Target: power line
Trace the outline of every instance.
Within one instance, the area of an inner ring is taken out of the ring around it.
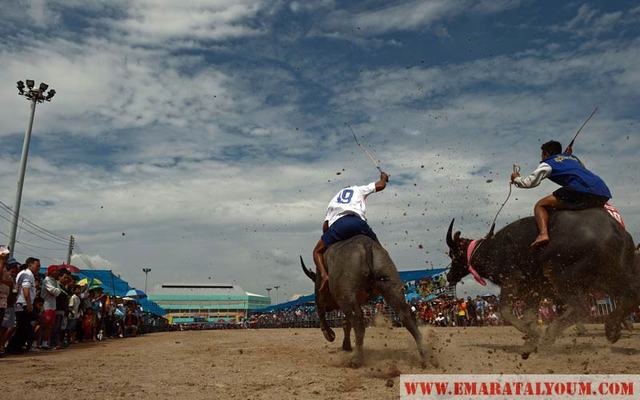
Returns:
[[[33,244],[32,243],[19,240],[16,240],[16,243],[22,244],[30,247],[37,248],[44,250],[55,251],[60,251],[64,249],[63,247],[53,248],[45,247]],[[0,230],[0,234],[9,239],[9,235],[1,231]]]
[[[47,237],[28,229],[24,226],[22,226],[22,230],[23,230],[43,240],[56,244],[63,245],[67,245],[66,241],[60,240],[61,239],[55,240],[53,240]],[[0,214],[0,218],[4,219],[10,223],[12,223],[12,221],[8,218]]]
[[[24,217],[18,217],[21,221],[29,226],[33,229],[37,230],[43,234],[49,236],[53,239],[61,240],[66,242],[66,238],[50,231],[30,220]],[[11,216],[15,216],[13,209],[6,204],[0,200],[0,207],[10,214]]]

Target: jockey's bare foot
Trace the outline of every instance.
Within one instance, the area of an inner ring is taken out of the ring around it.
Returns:
[[[319,291],[321,291],[327,286],[329,277],[328,276],[327,274],[323,274],[322,276],[321,274],[321,282],[320,286]]]
[[[540,234],[536,239],[531,245],[532,249],[533,248],[541,247],[545,245],[549,242],[549,238],[548,234]]]

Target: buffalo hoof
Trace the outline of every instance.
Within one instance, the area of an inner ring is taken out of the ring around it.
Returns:
[[[431,355],[431,356],[423,358],[421,361],[421,367],[422,369],[426,369],[427,368],[430,363],[432,367],[437,368],[440,366],[439,363],[435,357],[436,356]],[[428,358],[428,362],[427,360]]]
[[[322,332],[324,336],[327,341],[332,342],[335,340],[335,335],[334,331],[330,328],[327,328],[325,331],[323,328]]]
[[[532,337],[525,341],[524,345],[523,345],[521,353],[521,357],[525,360],[529,358],[530,354],[533,353],[537,352],[538,348],[538,340]],[[543,343],[546,339],[542,339]],[[547,342],[550,339],[546,338]],[[551,340],[552,344],[553,340]]]
[[[362,366],[363,362],[362,356],[358,354],[355,354],[351,359],[349,363],[349,367],[354,368],[359,368]]]
[[[351,352],[352,350],[352,348],[350,344],[345,344],[347,343],[343,344],[342,349],[343,351],[347,352]]]
[[[621,327],[619,322],[615,321],[607,321],[605,324],[605,333],[607,338],[609,342],[614,343],[615,343],[620,339],[621,335]]]

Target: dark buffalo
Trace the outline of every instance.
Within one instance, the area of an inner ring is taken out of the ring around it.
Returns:
[[[343,343],[343,350],[351,350],[350,331],[354,327],[356,349],[350,364],[355,367],[362,365],[363,359],[363,343],[365,332],[365,321],[361,306],[380,294],[396,312],[415,340],[424,367],[426,365],[427,353],[423,346],[421,334],[404,296],[404,287],[397,270],[388,253],[379,243],[364,235],[359,235],[350,239],[333,244],[325,253],[325,262],[329,274],[328,291],[324,290],[319,294],[320,278],[313,272],[307,269],[301,257],[301,263],[306,275],[315,282],[316,304],[322,332],[327,340],[331,342],[335,340],[335,334],[326,321],[326,312],[341,309],[345,316],[343,325],[345,337]],[[431,362],[435,364],[434,358],[430,357]]]
[[[547,345],[552,343],[563,330],[576,322],[579,317],[588,316],[589,310],[587,299],[591,291],[609,293],[617,303],[617,308],[605,321],[606,335],[609,341],[615,342],[619,339],[624,318],[640,303],[640,282],[633,273],[634,245],[631,237],[604,209],[589,209],[578,211],[558,211],[551,214],[549,226],[551,240],[546,246],[536,249],[529,246],[537,235],[537,228],[534,218],[530,217],[515,221],[493,235],[493,228],[487,237],[476,242],[476,250],[469,256],[468,250],[472,240],[460,238],[460,232],[453,233],[453,220],[448,228],[447,239],[452,265],[447,277],[452,285],[468,274],[470,263],[482,277],[488,278],[501,287],[501,313],[505,319],[528,336],[523,351],[523,357],[535,350],[539,343]],[[541,297],[550,297],[567,306],[566,310],[560,317],[553,321],[543,334],[536,325],[536,313]],[[519,320],[511,315],[509,300],[515,298],[522,299],[525,303],[524,319]]]

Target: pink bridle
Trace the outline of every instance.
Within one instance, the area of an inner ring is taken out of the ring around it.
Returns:
[[[481,286],[486,286],[486,281],[481,277],[472,264],[472,259],[474,252],[479,244],[483,241],[481,240],[472,240],[469,244],[467,250],[467,267],[468,271]]]

